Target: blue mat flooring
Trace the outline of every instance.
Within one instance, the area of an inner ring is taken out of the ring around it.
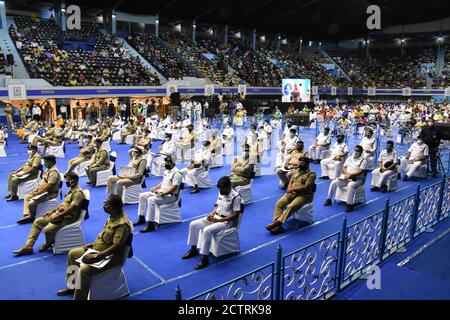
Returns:
[[[244,217],[240,230],[241,254],[217,259],[211,258],[211,267],[198,271],[193,270],[198,259],[184,260],[180,258],[187,249],[187,236],[190,221],[203,216],[210,211],[217,196],[216,182],[221,176],[230,174],[231,155],[227,157],[223,168],[212,169],[210,173],[213,187],[194,195],[184,192],[181,211],[183,220],[181,224],[165,226],[150,234],[140,234],[136,227],[133,244],[135,256],[126,262],[125,271],[131,294],[127,299],[175,299],[174,291],[177,285],[181,285],[183,298],[190,297],[274,261],[277,247],[281,246],[284,254],[302,247],[340,230],[345,216],[350,224],[384,208],[386,197],[392,202],[400,200],[414,193],[418,183],[413,181],[404,182],[400,181],[398,191],[388,194],[367,191],[367,202],[365,206],[357,207],[353,213],[345,214],[343,205],[337,204],[326,208],[321,205],[326,197],[329,181],[318,180],[314,206],[314,225],[299,230],[289,226],[287,232],[278,236],[271,236],[264,227],[272,218],[274,204],[283,193],[278,186],[278,180],[274,172],[275,159],[277,151],[274,143],[275,148],[265,154],[262,170],[263,176],[255,179],[253,187],[253,203],[246,206]],[[0,282],[6,290],[0,290],[0,299],[60,299],[54,293],[64,285],[64,276],[66,264],[66,254],[55,256],[50,253],[37,253],[32,256],[14,257],[11,252],[23,245],[30,229],[30,225],[17,225],[16,221],[22,214],[22,201],[7,203],[1,194],[0,206],[5,209],[0,212]],[[102,208],[103,201],[106,196],[105,187],[93,188],[86,185],[86,178],[82,178],[80,183],[82,188],[88,188],[91,192],[90,219],[84,222],[82,226],[87,242],[92,242],[103,227],[107,217]],[[6,194],[7,174],[22,164],[26,158],[26,146],[19,144],[15,136],[11,135],[7,149],[8,158],[0,158],[0,188]],[[129,161],[127,152],[130,147],[111,142],[111,148],[118,152],[117,166],[126,165]],[[78,155],[79,150],[75,144],[68,144],[65,159],[58,159],[57,166],[62,171],[66,170],[68,160]],[[315,130],[306,129],[299,132],[307,147],[314,141]],[[127,205],[125,210],[131,220],[135,220],[137,215],[137,205]],[[151,176],[145,180],[149,188],[160,182],[161,178]],[[245,133],[242,129],[237,129],[238,145],[242,144]],[[348,142],[351,149],[362,136],[351,136]],[[420,182],[423,187],[441,180],[429,178]],[[320,176],[320,166],[313,164],[312,169]],[[408,146],[400,146],[400,154],[404,153]],[[371,178],[370,173],[366,180],[369,187]],[[154,143],[153,150],[157,149],[159,143]],[[178,168],[182,168],[187,164],[177,164]],[[42,235],[36,245],[42,243]]]

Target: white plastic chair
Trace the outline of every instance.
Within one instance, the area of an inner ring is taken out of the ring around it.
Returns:
[[[243,186],[238,186],[234,187],[235,191],[239,193],[239,194],[242,198],[244,204],[249,204],[253,202],[252,188],[253,180],[250,180],[252,181],[248,184]]]
[[[111,138],[108,138],[107,140],[102,143],[102,147],[108,151],[109,153],[111,150],[110,144]]]
[[[293,216],[296,221],[303,224],[312,224],[313,222],[313,202],[309,202],[304,205],[298,210],[295,212]]]
[[[190,144],[189,146],[184,146],[183,144],[182,148],[184,149],[184,161],[190,161],[192,158],[195,152],[195,148],[190,148]],[[177,158],[178,159],[182,159],[181,154],[181,149],[179,148],[177,148],[177,154],[176,152]]]
[[[231,227],[224,230],[218,233],[214,237],[213,235],[211,243],[210,252],[216,257],[218,257],[234,253],[239,253],[240,249],[239,228],[242,220],[243,212],[241,211],[237,219],[238,219],[236,226]],[[200,244],[202,240],[200,235],[198,244],[199,242]]]
[[[132,145],[134,140],[134,136],[136,135],[132,134],[129,134],[131,135],[127,135],[125,141],[126,144]]]
[[[155,222],[159,225],[163,224],[176,223],[181,223],[182,219],[180,210],[181,204],[181,196],[182,190],[180,190],[175,201],[170,203],[158,205],[155,206]]]
[[[59,189],[57,197],[48,200],[37,204],[36,209],[36,217],[39,217],[45,214],[54,209],[58,206],[58,196],[60,196],[62,189],[64,179],[64,175],[60,172],[60,182]]]
[[[65,226],[58,231],[55,236],[55,241],[53,247],[53,253],[58,254],[66,252],[74,248],[81,247],[85,245],[85,239],[81,228],[81,224],[84,219],[88,209],[90,198],[90,190],[83,190],[85,201],[79,217],[74,223]]]
[[[126,245],[125,244],[123,254],[123,260],[121,264],[106,270],[92,277],[90,290],[88,296],[88,300],[113,300],[121,298],[130,294],[123,268],[128,257],[130,246]]]
[[[165,169],[165,165],[164,161],[160,161],[159,159],[164,159],[164,156],[162,156],[155,159],[153,159],[151,167],[151,174],[155,176],[162,177],[164,174]],[[147,160],[148,162],[149,164],[149,160]]]
[[[357,188],[356,188],[354,197],[353,202],[353,204],[364,204],[366,201],[365,186],[364,182],[362,185]],[[343,187],[338,187],[336,193],[336,200],[342,201],[345,202],[347,201],[347,193],[348,189],[347,186],[341,186]]]
[[[387,181],[387,183],[386,183],[388,191],[393,191],[397,189],[398,187],[398,174],[392,174]]]
[[[259,163],[255,163],[254,165],[254,169],[255,177],[258,177],[262,175],[261,172],[261,164]]]
[[[100,186],[104,186],[107,185],[107,181],[110,176],[114,175],[113,171],[114,171],[115,162],[117,157],[117,153],[114,151],[110,153],[110,167],[106,170],[97,172],[96,187]]]
[[[112,140],[115,141],[120,141],[121,132],[120,130],[115,132],[114,132],[112,136]]]
[[[122,200],[124,204],[134,204],[139,203],[139,196],[143,191],[143,186],[142,188],[143,181],[145,178],[145,176],[140,184],[138,184],[126,187],[124,187],[122,196]]]
[[[212,187],[211,186],[211,180],[209,174],[209,168],[206,170],[197,175],[196,177],[198,185],[199,188],[203,188],[203,189]],[[186,179],[183,179],[186,184],[192,187],[194,186],[192,185],[191,185],[184,180]]]
[[[36,189],[39,183],[40,179],[39,175],[38,178],[31,180],[19,183],[18,188],[17,194],[19,198],[19,199],[23,199],[25,196],[27,194]]]
[[[91,163],[92,159],[92,156],[91,159],[87,161],[85,161],[81,163],[74,168],[74,171],[79,177],[86,176],[86,167]]]
[[[233,143],[231,142],[229,143],[225,143],[224,146],[223,151],[223,155],[227,156],[228,155],[232,155],[233,153]]]
[[[211,158],[211,163],[210,168],[214,168],[223,167],[224,163],[223,156],[222,154],[217,154],[217,155]]]
[[[427,178],[428,173],[427,170],[427,164],[423,164],[419,166],[412,176],[413,177],[421,179],[426,178]],[[412,164],[407,164],[407,167],[406,172],[410,169],[411,165]]]
[[[48,149],[48,155],[53,155],[57,158],[65,158],[65,154],[64,150],[65,148],[65,144],[63,141],[60,146],[49,146]]]

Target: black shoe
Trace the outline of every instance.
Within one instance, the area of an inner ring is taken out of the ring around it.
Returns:
[[[186,254],[181,258],[183,259],[188,259],[198,255],[199,254],[198,249],[194,248],[192,248],[188,250]]]
[[[322,176],[318,179],[327,180],[331,179],[327,176]]]
[[[190,195],[191,194],[199,193],[200,191],[199,187],[195,187],[190,191]]]
[[[147,226],[145,226],[142,230],[141,228],[140,233],[146,233],[151,232],[155,230],[155,227],[153,222],[148,222]]]
[[[326,199],[326,200],[323,205],[326,206],[330,206],[332,203],[331,199]]]
[[[34,222],[35,218],[34,216],[28,215],[30,216],[25,216],[17,221],[18,224],[25,224]]]
[[[10,193],[9,195],[8,195],[3,198],[7,199],[11,197]]]
[[[320,164],[320,160],[314,160],[313,163],[316,164]]]
[[[132,226],[137,226],[145,224],[146,220],[145,222],[145,217],[143,216],[139,216],[138,220],[132,224],[134,225]]]
[[[375,186],[370,189],[373,193],[374,192],[381,190],[377,187]]]
[[[354,209],[354,205],[352,204],[347,204],[345,211],[346,212],[352,212]]]
[[[12,196],[5,200],[8,202],[15,201],[19,200],[19,198],[16,194],[15,196]]]
[[[14,250],[13,253],[17,256],[29,255],[33,254],[33,248],[25,247],[20,248],[22,249]]]
[[[437,173],[432,173],[432,177],[435,178],[437,177]]]
[[[407,181],[409,177],[406,175],[405,175],[402,180],[405,181]]]
[[[93,185],[93,182],[89,181],[87,181],[86,184],[89,185]]]
[[[388,188],[387,185],[383,185],[381,188],[381,192],[386,193],[388,192]]]
[[[75,291],[74,289],[70,289],[66,288],[64,289],[58,290],[57,293],[58,296],[62,296],[73,295]]]
[[[209,264],[209,260],[207,256],[203,256],[201,260],[195,267],[196,270],[199,270],[204,268],[208,266]]]

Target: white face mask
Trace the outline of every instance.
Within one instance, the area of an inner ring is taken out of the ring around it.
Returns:
[[[33,155],[32,154],[32,151],[31,150],[27,150],[28,157],[29,156]]]
[[[423,139],[419,139],[418,142],[419,145],[422,145],[424,143]]]
[[[361,154],[360,152],[354,152],[354,158],[358,158],[362,155]]]

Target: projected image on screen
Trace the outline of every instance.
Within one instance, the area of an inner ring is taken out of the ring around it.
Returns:
[[[311,98],[311,79],[282,79],[282,90],[283,94],[282,98],[282,102],[291,102],[295,103],[302,102],[310,102]]]

